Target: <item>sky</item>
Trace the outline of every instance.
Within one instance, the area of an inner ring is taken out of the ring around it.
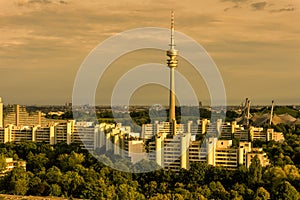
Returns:
[[[72,91],[77,72],[85,59],[96,46],[107,39],[121,32],[136,28],[151,27],[170,28],[170,11],[175,10],[175,22],[176,30],[192,38],[204,47],[218,67],[223,80],[226,91],[227,105],[239,105],[246,97],[250,98],[253,104],[270,104],[273,98],[277,104],[300,104],[299,84],[300,80],[300,11],[300,0],[192,0],[182,1],[168,0],[164,1],[156,0],[85,0],[0,0],[0,94],[5,104],[17,104],[37,105],[64,104],[72,101]],[[133,67],[143,63],[154,62],[166,65],[166,56],[164,51],[146,51],[134,52],[119,59],[107,70],[99,83],[96,98],[96,104],[109,104],[113,87],[120,77]],[[168,89],[155,85],[146,85],[137,90],[132,96],[131,104],[168,104]],[[184,74],[191,83],[199,100],[206,104],[210,104],[211,100],[203,78],[194,75],[193,71],[183,59],[179,58],[178,71]]]

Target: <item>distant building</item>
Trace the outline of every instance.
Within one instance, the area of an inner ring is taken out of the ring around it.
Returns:
[[[260,164],[264,167],[268,165],[269,165],[269,161],[267,157],[266,153],[263,152],[262,148],[253,148],[252,151],[247,154],[246,166],[248,169],[251,164],[251,161],[256,155],[259,160],[260,160]]]
[[[44,117],[40,111],[32,113],[28,113],[25,106],[17,105],[9,105],[4,116],[4,126],[6,126],[10,124],[17,126],[46,126],[50,123],[62,123],[68,121],[66,120],[52,119],[48,119]]]
[[[12,159],[14,158],[7,158],[5,159],[6,165],[6,169],[0,173],[2,175],[3,175],[8,172],[11,171],[16,167],[22,167],[26,172],[26,161],[16,161]]]
[[[238,129],[240,130],[236,130],[233,135],[234,138],[240,140],[238,141],[242,141],[246,142],[244,141],[249,141],[249,131],[248,129],[244,130],[245,129]]]
[[[200,134],[204,135],[207,131],[207,127],[211,126],[210,123],[208,119],[203,119],[201,120],[197,120],[196,124],[192,121],[188,121],[187,124],[176,124],[176,134],[183,133],[191,133],[191,136],[195,136]],[[156,121],[152,124],[143,124],[142,127],[142,132],[141,137],[145,140],[149,140],[153,138],[156,134],[160,133],[164,133],[171,134],[172,132],[172,127],[170,122],[160,122]],[[216,128],[213,129],[216,130]]]
[[[251,141],[258,140],[262,140],[267,141],[267,136],[262,127],[255,127],[251,126],[249,130],[250,130],[250,133]]]
[[[9,124],[12,124],[16,126],[22,126],[37,125],[41,125],[41,114],[40,112],[36,113],[30,115],[26,110],[26,108],[25,106],[15,105],[9,105],[7,108],[6,115],[4,119],[4,122],[5,126]]]
[[[262,165],[265,166],[269,163],[265,153],[251,148],[251,142],[240,142],[238,146],[232,146],[232,140],[219,140],[216,138],[212,137],[206,139],[202,146],[200,141],[191,142],[189,150],[189,156],[190,162],[203,162],[213,166],[218,166],[223,167],[229,169],[236,169],[239,165],[243,165],[249,167],[250,163],[249,157],[250,159],[253,154],[258,155]]]
[[[249,130],[250,131],[251,141],[258,140],[269,141],[273,140],[277,142],[281,142],[285,140],[284,136],[282,132],[275,132],[274,129],[269,129],[265,130],[261,127],[255,127],[251,126]]]
[[[146,152],[144,140],[140,139],[140,138],[135,136],[136,134],[131,132],[131,128],[128,126],[122,126],[121,124],[117,124],[116,126],[111,128],[104,132],[105,136],[104,138],[105,142],[104,141],[103,146],[105,146],[105,150],[108,151],[112,151],[115,155],[119,155],[130,160],[133,164],[143,159],[148,159]]]
[[[3,106],[2,99],[0,96],[0,128],[4,127],[3,126]]]
[[[282,132],[275,132],[274,129],[267,129],[267,141],[273,140],[277,142],[283,142],[285,140],[284,136]]]
[[[136,163],[144,159],[145,160],[147,160],[147,154],[146,156],[145,146],[143,140],[130,140],[126,139],[124,143],[125,157],[129,159],[131,163]]]
[[[53,124],[45,127],[36,126],[32,128],[33,137],[33,141],[37,142],[41,142],[50,143],[48,144],[54,145],[55,143],[55,125]]]

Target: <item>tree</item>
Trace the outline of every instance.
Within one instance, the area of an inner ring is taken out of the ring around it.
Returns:
[[[29,188],[29,177],[26,171],[21,167],[17,167],[13,169],[8,176],[8,181],[9,179],[8,186],[8,191],[16,195],[25,195],[27,192]]]
[[[145,194],[146,198],[149,198],[153,196],[157,193],[157,182],[155,181],[151,181],[150,183],[145,185]]]
[[[298,179],[299,181],[300,177],[299,170],[296,166],[292,165],[285,165],[284,167],[284,171],[289,181],[297,180]]]
[[[76,172],[72,171],[68,171],[67,173],[62,176],[62,184],[63,190],[66,196],[68,197],[72,196],[75,197],[79,197],[80,192],[79,188],[80,189],[84,183],[84,179]]]
[[[249,167],[248,180],[249,185],[252,186],[256,186],[261,183],[262,173],[262,167],[260,163],[260,161],[257,156],[255,156],[251,159],[251,163]]]
[[[286,175],[282,168],[277,166],[275,167],[271,167],[265,171],[263,179],[270,192],[272,193],[276,192],[276,189],[275,189],[285,178],[286,180]]]
[[[238,193],[237,191],[233,190],[231,190],[230,193],[230,199],[235,200],[243,200],[243,196]]]
[[[50,190],[49,195],[52,196],[60,196],[62,192],[61,189],[61,187],[57,184],[51,184],[50,186]]]
[[[136,188],[125,183],[120,185],[119,186],[117,192],[119,199],[128,200],[136,199],[139,200],[145,199],[144,195],[139,193],[139,192],[136,191]]]
[[[73,151],[72,151],[68,159],[68,163],[70,168],[74,168],[77,164],[81,164],[85,161],[85,157],[81,152],[80,154]]]
[[[26,168],[30,171],[34,172],[35,173],[39,172],[44,166],[45,168],[49,160],[47,157],[48,156],[44,153],[40,153],[36,155],[35,155],[30,151],[28,154],[27,159],[27,163]]]
[[[237,184],[234,184],[231,190],[232,191],[236,191],[234,192],[231,193],[233,194],[230,194],[237,198],[241,198],[239,197],[242,196],[244,200],[249,200],[247,199],[251,200],[250,199],[252,200],[254,195],[253,193],[254,193],[251,189],[247,188],[247,187],[244,183],[238,184],[240,183],[235,183]],[[235,193],[236,192],[237,192],[237,194]]]
[[[182,183],[177,183],[175,184],[174,193],[178,194],[182,197],[184,198],[182,199],[192,199],[192,195],[189,190],[188,190],[184,188],[184,184]]]
[[[277,199],[292,200],[296,200],[300,199],[300,196],[297,190],[287,181],[284,181],[280,184],[279,184],[276,190],[276,197]]]
[[[201,186],[196,189],[195,194],[195,195],[199,196],[200,195],[206,198],[209,198],[210,197],[212,193],[210,189],[207,185],[203,185],[205,186]]]
[[[158,193],[153,197],[149,198],[149,200],[168,200],[172,199],[170,194],[162,194]]]
[[[7,167],[6,160],[6,159],[4,155],[2,153],[0,156],[0,172],[4,172],[2,171],[6,170],[6,165]]]
[[[261,187],[259,187],[256,192],[255,194],[255,198],[253,199],[258,200],[266,200],[270,199],[270,194],[265,188]]]
[[[30,179],[29,186],[29,190],[28,192],[29,194],[38,196],[43,195],[46,193],[46,189],[48,188],[48,184],[44,182],[42,182],[42,180],[38,177],[33,177]]]
[[[233,180],[239,183],[247,183],[248,177],[248,168],[247,170],[246,166],[242,165],[240,165],[237,170],[236,169],[233,173]]]
[[[183,182],[184,180],[186,184],[190,183],[191,184],[195,187],[195,186],[202,185],[205,183],[205,175],[208,170],[208,165],[203,163],[192,163],[190,169],[184,173],[187,173],[182,176]]]
[[[47,182],[51,184],[55,184],[60,183],[62,178],[62,174],[59,168],[55,166],[51,167],[51,168],[47,170],[46,177]]]
[[[30,152],[36,153],[37,149],[37,147],[36,143],[32,142],[22,142],[16,146],[15,147],[16,152],[19,158],[24,159],[22,160],[26,160],[27,156],[29,153]]]
[[[209,187],[212,193],[211,197],[213,198],[222,199],[229,199],[229,193],[228,193],[220,182],[214,182],[214,181],[209,184]]]

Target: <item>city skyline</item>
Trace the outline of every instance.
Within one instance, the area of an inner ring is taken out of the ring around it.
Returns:
[[[169,28],[170,2],[176,13],[176,30],[190,36],[204,47],[218,66],[224,81],[228,105],[239,104],[248,96],[253,101],[253,105],[264,104],[270,104],[273,98],[277,104],[299,104],[299,98],[296,84],[299,79],[300,71],[298,67],[300,60],[298,55],[300,40],[298,34],[300,29],[297,25],[297,21],[300,17],[299,10],[300,3],[296,1],[280,1],[218,0],[207,2],[190,1],[186,3],[173,1],[167,2],[151,1],[124,1],[120,3],[116,1],[87,2],[73,1],[49,1],[17,0],[15,1],[0,1],[0,16],[2,37],[0,39],[0,71],[1,75],[0,87],[1,95],[4,103],[15,103],[31,105],[36,104],[40,105],[61,104],[71,100],[73,85],[77,71],[84,59],[93,48],[104,40],[115,34],[129,29],[143,27],[158,27]],[[96,104],[109,104],[109,98],[104,96],[117,78],[127,69],[150,59],[167,66],[165,52],[152,52],[145,55],[141,51],[139,60],[131,61],[130,55],[125,59],[126,63],[122,63],[125,67],[116,75],[116,69],[112,69],[103,85],[100,84]],[[142,93],[150,96],[140,96],[136,92],[136,100],[132,104],[144,101],[151,104],[157,99],[159,103],[166,105],[168,100],[168,90],[155,86],[155,94],[152,87],[141,88]],[[199,100],[205,105],[209,105],[209,95],[202,78],[194,78],[191,82],[200,83],[196,90]],[[186,70],[184,61],[179,59],[179,69],[188,75],[192,72]],[[165,95],[156,96],[157,93]]]

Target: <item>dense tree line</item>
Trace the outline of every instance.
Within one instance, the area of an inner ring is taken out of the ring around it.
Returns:
[[[61,196],[71,198],[96,199],[150,199],[154,200],[165,199],[234,199],[238,200],[263,199],[299,199],[300,178],[299,167],[300,134],[295,129],[284,126],[286,141],[282,143],[256,141],[255,146],[265,148],[272,164],[267,167],[261,167],[259,159],[255,156],[249,168],[241,166],[236,170],[228,170],[218,167],[214,167],[201,163],[192,163],[190,170],[181,170],[178,174],[170,171],[158,170],[147,173],[129,173],[117,171],[103,164],[114,165],[119,164],[116,157],[110,157],[109,154],[100,156],[102,161],[101,163],[87,151],[83,149],[77,144],[67,145],[63,143],[53,146],[43,143],[23,142],[18,144],[10,143],[0,144],[0,168],[4,168],[3,162],[5,157],[12,157],[17,160],[25,160],[27,164],[27,170],[17,166],[10,172],[0,178],[0,189],[1,193],[24,195],[55,196]],[[150,163],[143,161],[131,166],[133,168],[147,168]],[[97,149],[96,153],[102,151]]]

